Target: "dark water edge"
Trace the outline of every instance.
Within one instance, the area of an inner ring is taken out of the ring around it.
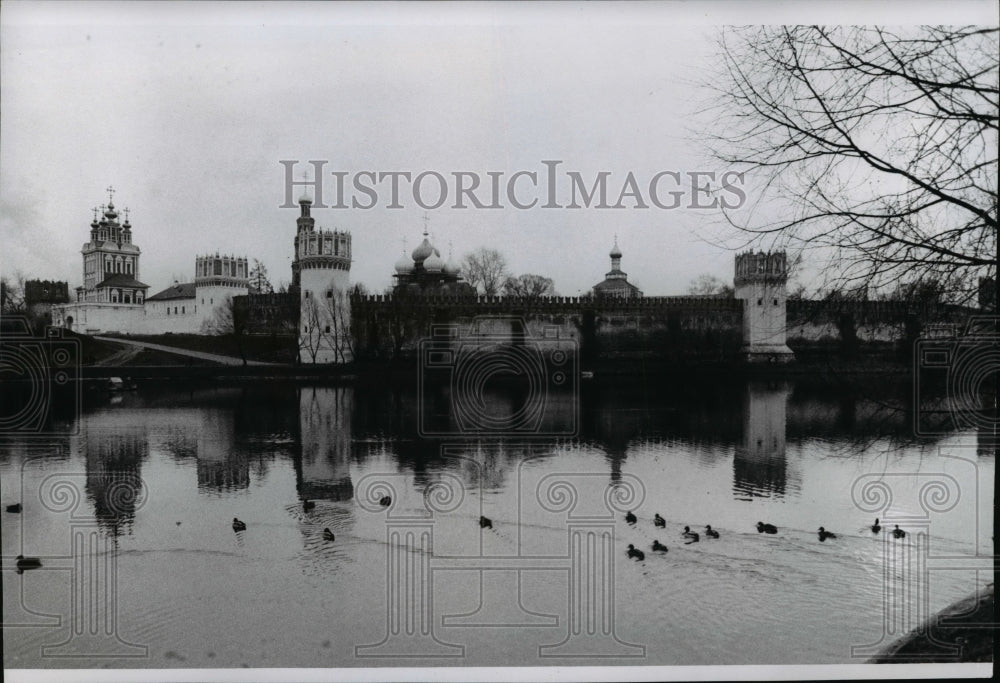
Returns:
[[[990,583],[982,593],[976,593],[949,606],[933,616],[917,629],[896,641],[879,654],[871,658],[868,663],[977,663],[994,661],[996,642],[997,621],[995,609],[994,584]]]

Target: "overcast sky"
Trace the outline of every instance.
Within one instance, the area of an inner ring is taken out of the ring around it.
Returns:
[[[157,292],[176,278],[192,281],[195,255],[218,251],[262,260],[274,284],[289,280],[297,208],[283,208],[285,172],[280,160],[298,160],[296,179],[309,169],[306,160],[325,160],[324,201],[336,201],[333,171],[345,172],[348,185],[362,171],[435,171],[450,180],[448,203],[426,212],[432,239],[446,257],[451,242],[456,259],[480,245],[501,249],[515,274],[538,273],[552,278],[560,295],[576,296],[604,278],[616,233],[629,279],[650,295],[681,294],[701,272],[731,280],[733,254],[720,245],[719,217],[711,210],[646,208],[600,209],[546,209],[545,160],[561,160],[558,203],[569,204],[567,171],[578,171],[589,185],[600,171],[608,171],[608,203],[614,204],[630,171],[649,205],[649,180],[658,172],[726,171],[708,156],[699,139],[713,124],[697,112],[710,94],[701,85],[714,74],[713,41],[717,24],[786,21],[897,22],[933,19],[934,5],[891,5],[875,14],[843,2],[811,9],[808,15],[780,14],[764,3],[509,6],[505,5],[421,5],[141,3],[4,4],[0,10],[0,202],[0,269],[80,285],[83,272],[79,250],[88,237],[92,208],[107,201],[106,186],[114,185],[116,208],[130,207],[134,241],[142,250],[140,279]],[[389,180],[377,184],[378,199],[373,209],[318,209],[313,212],[322,227],[349,230],[353,236],[352,280],[379,292],[388,286],[405,237],[411,251],[421,239],[425,210],[415,202],[410,183],[401,182],[399,209],[390,209]],[[502,195],[503,209],[454,208],[455,172],[472,171],[488,184],[487,171],[504,172],[502,187],[518,170],[538,173],[538,191],[519,183],[520,201],[540,200],[533,209],[518,210]],[[995,23],[995,2],[948,6],[948,22]],[[425,204],[437,198],[436,182],[425,184]],[[345,201],[371,202],[367,195],[349,191]]]

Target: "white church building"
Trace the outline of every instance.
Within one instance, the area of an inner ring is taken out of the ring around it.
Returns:
[[[121,334],[205,333],[218,308],[227,304],[227,298],[249,293],[249,276],[247,258],[228,255],[206,255],[196,257],[194,282],[176,283],[153,295],[147,296],[149,286],[140,281],[140,248],[132,241],[132,228],[126,208],[122,223],[113,203],[113,188],[108,189],[112,195],[107,205],[95,210],[88,240],[82,247],[83,285],[76,289],[76,302],[52,306],[53,325],[84,334],[116,333]]]

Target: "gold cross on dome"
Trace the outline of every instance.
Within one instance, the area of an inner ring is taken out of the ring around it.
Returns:
[[[113,195],[115,192],[113,186],[109,185],[106,189],[106,190],[109,194],[109,204],[113,204]]]
[[[428,235],[428,231],[429,217],[428,213],[425,211],[422,219],[424,222],[424,231],[423,233],[425,237]]]

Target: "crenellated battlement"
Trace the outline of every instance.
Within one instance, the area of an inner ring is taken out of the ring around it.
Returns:
[[[227,282],[240,281],[245,284],[248,277],[248,262],[246,256],[221,255],[217,252],[213,254],[196,256],[195,279],[196,284],[203,285],[213,281]]]
[[[784,251],[767,252],[751,250],[737,255],[735,259],[734,285],[738,286],[755,282],[784,283],[788,278],[788,267],[787,256]]]
[[[520,311],[527,309],[538,312],[571,314],[588,310],[598,312],[630,312],[676,310],[696,310],[742,312],[744,303],[734,298],[707,296],[673,296],[624,299],[597,297],[540,297],[522,298],[502,296],[403,296],[388,294],[375,295],[356,295],[352,297],[352,307],[404,306],[408,309],[445,309],[464,312],[475,311],[485,314]]]

